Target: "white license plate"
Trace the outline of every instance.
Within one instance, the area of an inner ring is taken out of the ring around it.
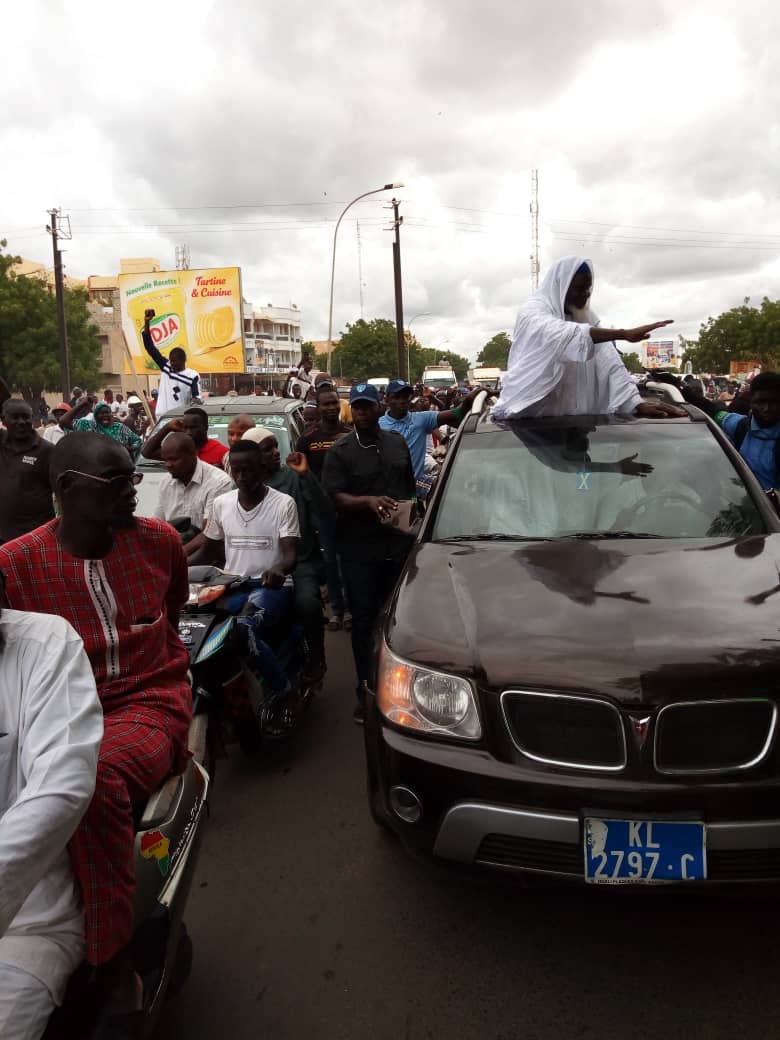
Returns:
[[[706,879],[706,842],[705,827],[702,822],[651,820],[639,820],[587,817],[584,822],[585,881],[596,884],[618,884],[675,882]]]

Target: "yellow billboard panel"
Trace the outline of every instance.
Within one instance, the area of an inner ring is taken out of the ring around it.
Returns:
[[[242,302],[239,267],[226,268],[119,274],[119,286],[122,323],[136,369],[140,373],[157,369],[157,365],[144,349],[141,335],[146,309],[154,309],[155,316],[150,325],[153,342],[166,357],[174,346],[184,349],[187,355],[187,366],[203,373],[244,373]],[[126,374],[130,374],[129,363],[126,363]]]

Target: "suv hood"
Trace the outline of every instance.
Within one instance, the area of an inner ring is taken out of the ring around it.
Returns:
[[[685,696],[693,698],[776,692],[780,671],[780,534],[734,540],[619,540],[493,543],[419,543],[413,550],[385,620],[385,638],[393,651],[407,660],[473,678],[481,687],[575,690],[606,694],[628,704],[661,703]]]

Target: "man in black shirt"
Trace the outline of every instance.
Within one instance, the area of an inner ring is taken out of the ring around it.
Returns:
[[[23,400],[9,397],[2,406],[2,419],[6,429],[0,433],[0,544],[14,539],[35,529],[54,517],[54,513],[49,468],[52,445],[38,436],[33,426],[32,408]]]
[[[335,442],[344,435],[351,432],[349,427],[340,421],[341,403],[339,396],[332,384],[323,382],[316,390],[316,402],[320,418],[318,424],[298,440],[296,450],[306,457],[311,472],[321,481],[326,455]],[[332,617],[328,625],[329,630],[336,631],[344,627],[351,628],[352,621],[342,587],[342,579],[335,542],[335,525],[333,516],[329,514],[324,516],[315,515],[315,522],[326,563],[328,598]]]
[[[352,644],[358,681],[358,704],[354,713],[355,722],[364,722],[363,705],[366,687],[372,673],[372,631],[380,611],[402,571],[413,538],[396,527],[393,522],[400,513],[399,504],[414,499],[416,484],[409,451],[405,440],[397,433],[379,429],[379,396],[376,388],[364,383],[353,387],[350,397],[354,426],[353,433],[337,441],[326,454],[323,470],[323,484],[333,497],[337,511],[336,538],[353,619]]]

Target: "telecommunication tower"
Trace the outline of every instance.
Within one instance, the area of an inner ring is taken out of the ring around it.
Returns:
[[[186,243],[181,245],[177,245],[175,251],[175,261],[177,270],[188,270],[190,267],[190,254],[189,247]]]

